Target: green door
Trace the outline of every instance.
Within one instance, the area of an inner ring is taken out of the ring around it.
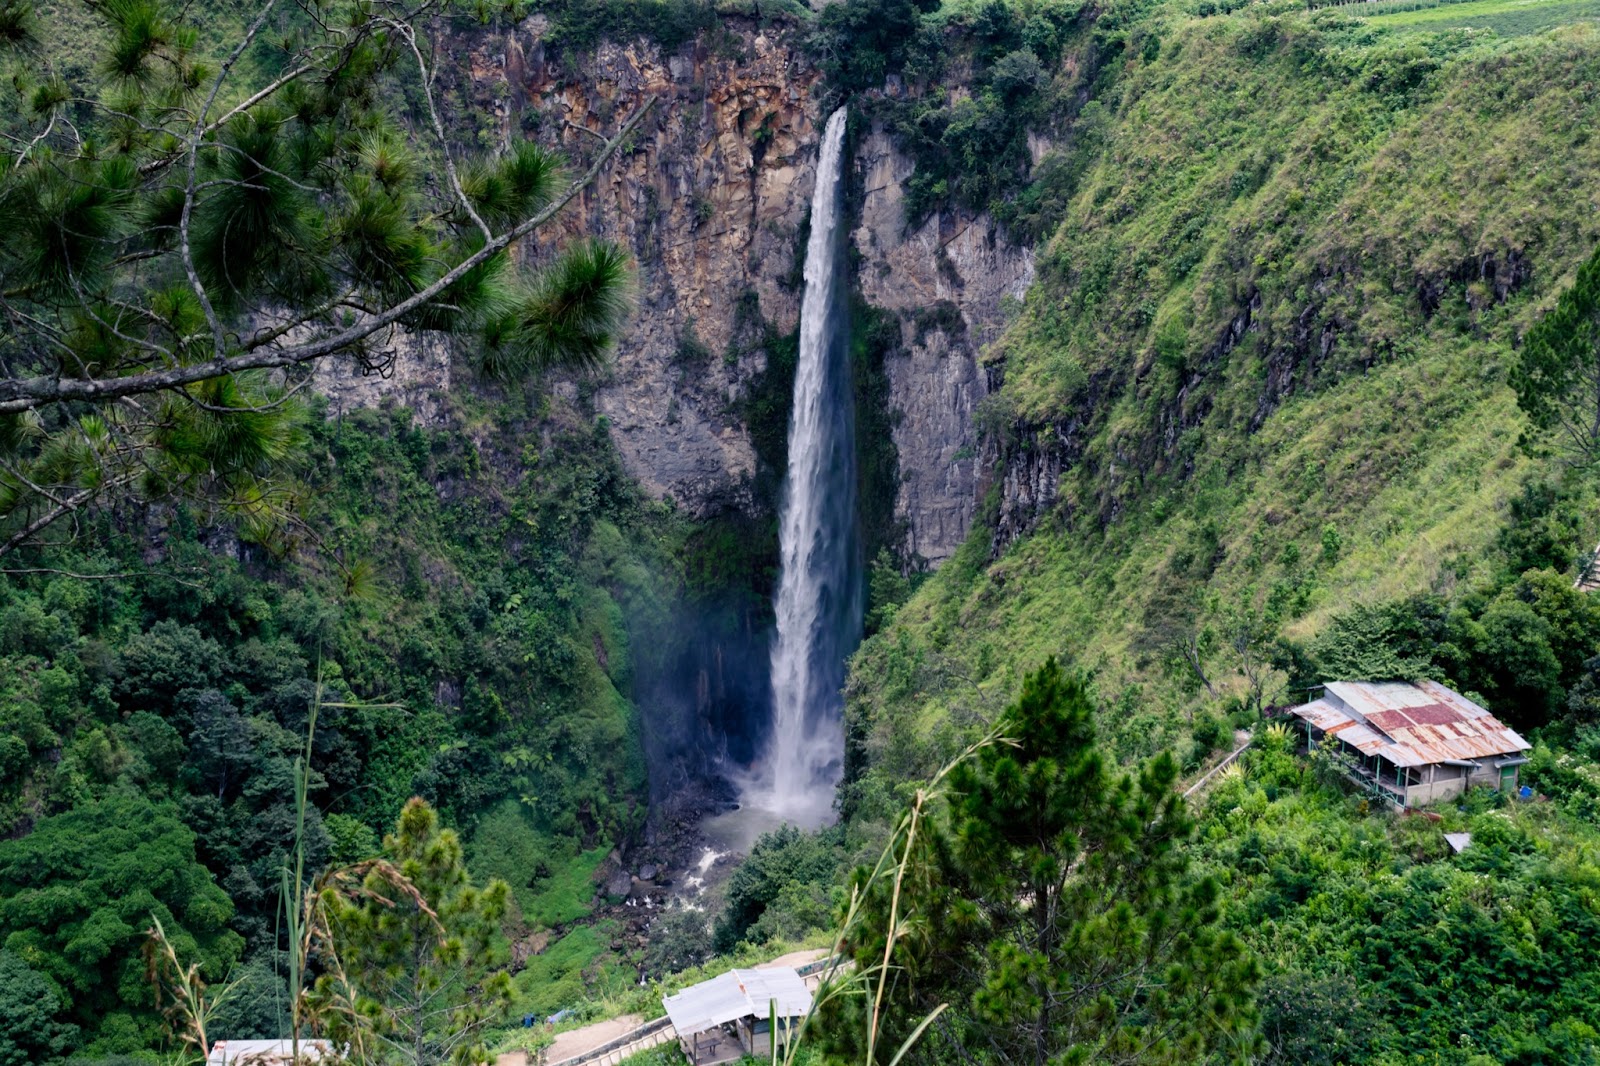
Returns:
[[[1511,792],[1516,791],[1517,771],[1517,767],[1502,767],[1500,782],[1500,791]]]

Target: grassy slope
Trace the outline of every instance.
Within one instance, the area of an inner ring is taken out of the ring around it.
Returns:
[[[954,744],[970,715],[987,713],[1046,655],[1062,652],[1097,670],[1117,751],[1128,758],[1173,742],[1199,699],[1164,662],[1166,636],[1277,607],[1291,636],[1312,633],[1338,607],[1470,580],[1533,465],[1514,446],[1523,425],[1505,381],[1510,345],[1593,246],[1597,231],[1600,102],[1584,88],[1600,76],[1600,33],[1587,26],[1510,42],[1457,35],[1397,38],[1342,16],[1254,13],[1199,20],[1163,13],[1145,24],[1160,46],[1144,45],[1106,97],[1105,147],[1039,262],[1039,280],[994,356],[1006,362],[1005,402],[1030,427],[1077,426],[1085,447],[1061,478],[1061,503],[1034,534],[991,564],[981,531],[859,655],[852,680],[852,723],[887,782],[922,772]],[[1483,255],[1531,264],[1530,279],[1505,299],[1468,272]],[[1205,664],[1221,695],[1239,686],[1236,655],[1213,646]],[[1256,293],[1252,330],[1230,351],[1218,342]]]
[[[1600,5],[1591,0],[1469,0],[1467,2],[1413,10],[1396,10],[1373,17],[1374,24],[1390,28],[1409,27],[1430,30],[1453,28],[1488,29],[1505,36],[1533,33],[1580,19],[1600,18]]]

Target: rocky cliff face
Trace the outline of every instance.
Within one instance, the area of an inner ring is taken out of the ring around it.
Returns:
[[[816,76],[801,62],[783,30],[733,22],[670,55],[649,41],[605,42],[580,60],[550,55],[541,18],[533,18],[504,35],[481,38],[471,56],[472,86],[481,101],[486,91],[502,138],[529,132],[558,146],[576,163],[589,156],[635,107],[653,94],[658,102],[636,138],[564,217],[569,229],[607,237],[631,249],[639,263],[639,312],[594,398],[632,474],[656,497],[671,497],[698,516],[729,506],[745,506],[757,458],[736,411],[752,381],[766,366],[765,336],[792,330],[800,310],[794,247],[808,210],[820,128],[811,88]]]
[[[901,479],[895,513],[907,523],[907,548],[932,564],[944,560],[965,539],[975,511],[983,470],[973,418],[974,407],[988,393],[988,377],[978,361],[983,346],[1000,331],[1005,297],[1021,298],[1033,276],[1032,251],[1010,244],[988,216],[942,210],[912,228],[905,217],[903,188],[915,165],[877,125],[857,148],[856,163],[864,177],[861,216],[853,238],[861,256],[859,287],[869,303],[897,312],[902,324],[902,348],[888,363],[892,402],[898,417],[895,433]]]
[[[822,120],[813,89],[818,76],[796,47],[793,27],[733,18],[672,54],[643,39],[602,43],[594,53],[574,58],[547,45],[545,21],[537,15],[504,32],[475,32],[456,41],[458,91],[471,101],[480,124],[462,139],[490,145],[529,135],[556,146],[580,167],[638,104],[653,94],[659,100],[637,135],[563,217],[568,231],[598,234],[631,248],[639,263],[639,313],[593,396],[630,471],[653,496],[671,498],[699,517],[730,507],[749,508],[756,455],[739,414],[741,401],[767,364],[766,340],[792,332],[798,318],[804,237]],[[871,128],[854,148],[860,215],[855,232],[860,290],[868,302],[897,313],[903,343],[888,365],[901,473],[895,514],[906,524],[909,551],[934,564],[948,556],[967,534],[981,485],[972,411],[988,390],[978,353],[1000,326],[1004,296],[1021,296],[1032,276],[1032,254],[1007,242],[988,218],[947,212],[908,226],[901,191],[914,166],[881,128]],[[412,405],[425,420],[441,417],[436,396],[452,382],[448,350],[439,342],[404,340],[389,378],[325,376],[320,384],[339,408],[394,400]]]

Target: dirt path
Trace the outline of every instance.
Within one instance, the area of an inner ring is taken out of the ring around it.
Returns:
[[[1243,730],[1236,730],[1234,736],[1235,748],[1228,754],[1209,769],[1181,794],[1187,799],[1203,788],[1223,769],[1236,761],[1252,742],[1252,734]]]
[[[629,1014],[558,1034],[546,1054],[547,1062],[559,1062],[583,1053],[617,1038],[642,1025],[645,1019],[639,1014]]]
[[[580,1055],[624,1035],[644,1022],[643,1016],[635,1014],[629,1014],[563,1032],[557,1035],[545,1054],[545,1062],[559,1062]],[[497,1056],[497,1066],[528,1066],[530,1057],[524,1052],[513,1052]]]
[[[798,968],[825,957],[829,952],[825,949],[808,949],[789,953],[774,959],[756,965],[755,969],[760,969],[780,967],[791,967]]]

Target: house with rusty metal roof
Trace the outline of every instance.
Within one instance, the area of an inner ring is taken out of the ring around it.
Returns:
[[[1331,682],[1321,687],[1321,697],[1287,712],[1305,722],[1309,747],[1330,743],[1354,759],[1353,778],[1376,796],[1399,807],[1415,807],[1451,797],[1480,785],[1514,792],[1529,743],[1477,703],[1434,681],[1411,682]]]

